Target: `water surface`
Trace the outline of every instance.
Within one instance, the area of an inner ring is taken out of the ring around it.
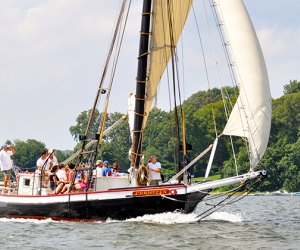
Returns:
[[[0,244],[2,248],[11,249],[80,249],[84,248],[99,249],[213,249],[300,249],[300,196],[249,196],[218,211],[198,223],[197,216],[203,208],[200,204],[194,214],[166,213],[154,215],[148,215],[124,221],[90,222],[58,222],[50,220],[11,219],[1,218],[0,223],[1,233]]]

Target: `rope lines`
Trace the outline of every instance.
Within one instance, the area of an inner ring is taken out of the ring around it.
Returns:
[[[244,181],[246,182],[241,183],[241,185],[234,189],[225,193],[207,198],[206,200],[211,200],[216,199],[221,197],[225,198],[215,204],[205,203],[206,205],[211,206],[211,207],[195,217],[198,218],[198,222],[199,222],[213,213],[224,207],[224,206],[232,204],[246,197],[246,196],[260,185],[264,177],[260,176],[259,178],[252,182],[249,180]]]

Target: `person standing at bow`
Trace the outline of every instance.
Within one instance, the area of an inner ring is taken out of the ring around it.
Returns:
[[[45,169],[47,162],[49,161],[48,156],[48,150],[44,149],[45,150],[42,150],[40,158],[37,160],[36,165],[36,171],[34,171],[38,174],[42,174],[42,173]]]
[[[161,167],[161,163],[157,161],[157,157],[154,155],[152,155],[149,160],[148,163],[149,174],[150,180],[150,185],[159,185],[159,184],[161,181],[161,173],[160,175]]]
[[[50,179],[51,173],[52,168],[59,165],[56,156],[54,154],[54,150],[50,149],[48,151],[48,159],[43,168],[44,169],[45,181],[44,186],[47,187]]]
[[[15,154],[15,150],[13,146],[14,145],[9,145],[5,144],[4,143],[3,148],[0,152],[0,164],[1,170],[4,174],[4,188],[8,187],[7,186],[7,184],[10,178],[11,172],[12,174],[13,163],[10,157],[14,154]],[[5,191],[7,190],[5,189],[4,189]]]

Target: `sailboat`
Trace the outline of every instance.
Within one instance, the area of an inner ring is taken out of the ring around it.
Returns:
[[[55,220],[88,220],[125,219],[145,215],[179,210],[186,213],[191,213],[200,202],[213,191],[218,188],[235,184],[239,187],[236,191],[245,190],[247,186],[264,178],[267,173],[263,170],[254,171],[262,158],[266,149],[270,132],[271,116],[271,98],[266,67],[260,46],[252,23],[242,0],[211,0],[212,9],[216,15],[221,32],[225,42],[229,60],[234,77],[239,89],[239,95],[226,124],[222,134],[194,159],[185,165],[168,182],[153,186],[141,185],[139,179],[144,177],[138,173],[143,161],[143,154],[142,150],[143,132],[147,127],[147,120],[162,76],[174,56],[179,39],[193,4],[193,0],[144,0],[141,19],[140,43],[135,93],[131,95],[129,118],[130,127],[132,132],[132,145],[130,151],[130,160],[129,177],[124,178],[104,177],[95,178],[92,185],[79,192],[50,195],[43,188],[41,184],[41,175],[32,173],[21,173],[17,188],[0,195],[0,217],[29,218],[51,218]],[[249,172],[218,180],[195,183],[188,183],[185,178],[188,169],[206,154],[211,152],[205,176],[209,176],[212,161],[221,136],[239,136],[246,140],[248,147],[250,163]],[[96,153],[100,146],[103,136],[106,132],[103,125],[96,135],[92,135],[90,129],[99,94],[107,92],[100,85],[87,128],[86,133],[82,138],[83,142],[81,150],[70,159],[77,157],[76,170],[80,171],[82,161],[87,159],[88,152],[92,152],[88,162],[89,183],[92,182],[92,173],[95,167]],[[105,123],[105,117],[101,122]],[[124,3],[122,7],[124,12]]]

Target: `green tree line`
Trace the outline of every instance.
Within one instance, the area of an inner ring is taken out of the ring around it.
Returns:
[[[267,170],[268,177],[259,188],[263,191],[272,191],[282,189],[290,191],[300,191],[300,141],[299,137],[300,131],[300,82],[293,80],[284,86],[284,95],[277,99],[273,100],[271,133],[268,147],[262,161],[257,168]],[[179,116],[182,110],[185,114],[186,142],[193,146],[188,152],[188,159],[192,160],[212,143],[217,135],[221,134],[226,122],[226,117],[224,113],[224,103],[222,99],[223,93],[230,95],[238,91],[234,88],[219,89],[215,88],[207,91],[201,91],[193,95],[184,102],[181,108],[177,109]],[[143,135],[143,150],[146,160],[153,154],[157,155],[163,167],[163,172],[167,178],[174,174],[178,165],[183,161],[182,157],[178,159],[177,145],[182,143],[180,135],[176,134],[177,129],[174,123],[174,110],[168,112],[155,108],[150,113],[146,129]],[[129,127],[127,122],[123,122],[104,138],[97,157],[111,162],[118,161],[121,166],[121,171],[126,171],[129,167],[128,152],[131,145]],[[215,156],[211,174],[218,174],[222,177],[232,176],[236,173],[230,138],[221,137]],[[34,168],[40,152],[45,147],[44,143],[33,140],[15,141],[16,153],[13,157],[15,164],[24,168]],[[247,150],[243,139],[232,137],[239,172],[243,173],[249,169],[249,163],[247,159]],[[75,140],[78,140],[79,136],[85,133],[89,111],[83,111],[78,116],[75,123],[69,130]],[[204,175],[209,155],[207,155],[194,165],[190,171],[196,177]],[[105,129],[115,123],[123,114],[116,112],[107,114]],[[71,152],[56,151],[59,162],[69,156]],[[102,113],[97,112],[95,122],[92,129],[96,133]],[[225,104],[233,105],[236,98],[226,98]],[[80,148],[80,141],[72,152]],[[178,126],[182,129],[182,124],[180,119]]]

